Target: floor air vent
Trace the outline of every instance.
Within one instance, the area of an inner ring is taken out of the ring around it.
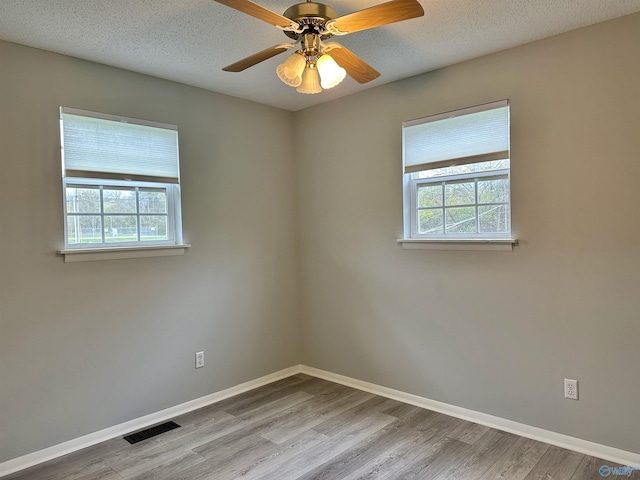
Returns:
[[[132,444],[142,441],[166,432],[180,427],[181,426],[172,421],[171,421],[155,426],[149,428],[123,437],[127,441]]]

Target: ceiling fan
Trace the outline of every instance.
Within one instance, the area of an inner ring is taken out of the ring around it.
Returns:
[[[282,30],[293,42],[277,44],[223,68],[226,72],[239,72],[290,49],[297,47],[294,53],[276,69],[277,76],[286,84],[296,88],[299,93],[313,94],[338,85],[347,74],[362,84],[379,77],[380,73],[338,42],[324,42],[334,35],[344,35],[422,16],[424,11],[418,0],[394,0],[339,17],[330,5],[309,1],[291,6],[281,15],[272,11],[249,0],[214,0],[220,3],[273,25]]]

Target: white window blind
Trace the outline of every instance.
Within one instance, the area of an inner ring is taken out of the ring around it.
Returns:
[[[61,113],[63,173],[65,177],[76,177],[170,183],[179,184],[178,141],[178,134],[176,126],[62,107]]]
[[[501,101],[404,122],[403,127],[403,143],[404,173],[410,173],[431,169],[489,161],[505,159],[509,158],[509,111],[508,100]]]

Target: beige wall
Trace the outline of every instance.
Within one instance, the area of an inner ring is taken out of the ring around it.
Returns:
[[[296,113],[301,144],[326,144],[326,148],[308,151],[299,160],[299,199],[302,271],[304,363],[344,375],[619,448],[640,452],[640,380],[640,202],[637,195],[640,182],[640,14],[636,14],[377,88]],[[511,252],[405,251],[394,241],[402,235],[401,121],[505,98],[511,100],[513,229],[521,244]],[[580,380],[580,401],[563,399],[564,377]]]
[[[0,462],[229,387],[300,362],[297,306],[296,251],[293,157],[284,148],[294,123],[292,113],[158,79],[16,45],[0,42],[0,362]],[[57,115],[59,105],[63,105],[176,124],[180,133],[184,238],[193,245],[184,256],[65,264],[55,253],[63,240],[63,215]],[[194,352],[206,351],[206,367],[194,370]]]

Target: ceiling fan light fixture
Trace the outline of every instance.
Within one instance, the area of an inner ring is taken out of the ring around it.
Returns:
[[[294,87],[298,87],[302,82],[303,71],[305,70],[306,62],[306,58],[299,50],[292,55],[283,63],[277,66],[276,72],[281,81],[290,86]]]
[[[345,35],[423,16],[425,11],[418,0],[389,0],[383,3],[341,16],[336,16],[336,12],[327,5],[311,0],[291,6],[281,15],[250,0],[214,0],[222,4],[275,26],[282,30],[295,43],[277,44],[223,68],[226,72],[240,72],[298,45],[300,49],[276,68],[277,75],[284,83],[297,89],[299,93],[312,94],[334,87],[342,82],[347,74],[362,85],[379,77],[380,73],[342,45],[334,42],[325,44],[321,43],[334,35]],[[326,55],[331,50],[332,56]]]
[[[317,61],[317,67],[321,80],[321,87],[324,89],[329,89],[334,87],[341,83],[346,76],[346,70],[338,65],[332,57],[327,54],[322,54]]]
[[[313,94],[320,93],[322,90],[320,83],[320,79],[318,71],[314,63],[308,63],[303,73],[302,78],[302,83],[297,88],[297,92],[305,94]]]

